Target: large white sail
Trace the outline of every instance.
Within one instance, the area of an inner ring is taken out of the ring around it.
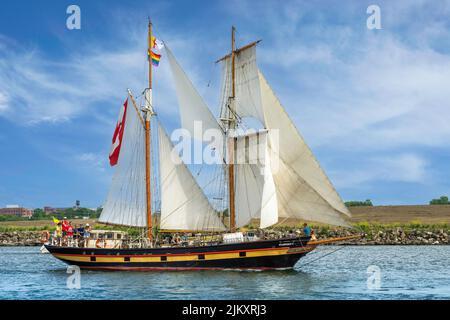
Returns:
[[[99,219],[100,222],[121,225],[140,227],[145,227],[147,224],[146,217],[145,152],[145,130],[140,120],[136,110],[131,103],[129,98],[120,154],[109,192]]]
[[[264,118],[261,105],[261,99],[259,83],[258,70],[256,62],[256,44],[248,48],[240,50],[235,56],[235,89],[234,110],[238,116],[242,118],[247,117],[252,117],[264,122]],[[226,118],[229,113],[227,106],[229,99],[232,95],[231,82],[232,84],[232,64],[231,57],[229,56],[222,61],[222,80],[221,99],[222,111],[221,118]]]
[[[235,196],[236,216],[236,226],[241,227],[249,223],[253,219],[260,219],[260,227],[265,228],[278,222],[278,206],[275,186],[271,168],[271,163],[269,154],[267,136],[267,131],[261,132],[238,136],[236,139],[235,158],[236,188]]]
[[[261,72],[259,72],[262,105],[264,113],[264,123],[269,130],[279,130],[279,141],[274,141],[269,138],[272,158],[277,158],[279,165],[278,170],[274,173],[274,177],[279,204],[279,215],[286,217],[295,217],[320,222],[338,225],[347,225],[344,216],[350,216],[349,211],[337,193],[333,186],[308,147],[265,79]]]
[[[159,152],[160,161],[161,187],[161,217],[160,228],[167,230],[213,231],[223,231],[226,229],[215,210],[210,204],[206,196],[189,170],[174,150],[173,145],[165,131],[160,124],[159,129],[159,143],[160,147]]]
[[[216,129],[222,131],[221,127],[200,95],[197,91],[188,77],[177,61],[169,48],[165,45],[167,56],[171,69],[176,90],[178,100],[181,119],[181,124],[183,128],[188,130],[193,138],[204,141],[203,134],[207,129]],[[198,123],[202,126],[201,130],[194,130],[194,124]]]

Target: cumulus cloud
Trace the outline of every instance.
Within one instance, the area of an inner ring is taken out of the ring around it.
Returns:
[[[333,174],[336,186],[344,189],[361,187],[363,185],[368,185],[372,182],[381,181],[415,183],[423,183],[429,181],[430,177],[428,170],[429,162],[423,156],[411,153],[406,153],[389,156],[380,156],[368,157],[365,162],[357,164],[356,167],[345,172],[341,171]]]

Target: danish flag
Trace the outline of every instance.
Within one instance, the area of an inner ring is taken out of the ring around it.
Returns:
[[[117,164],[119,157],[122,141],[125,126],[126,116],[127,112],[128,98],[127,99],[123,105],[120,112],[118,121],[114,132],[112,140],[112,144],[109,156],[110,164],[111,166],[115,166]]]

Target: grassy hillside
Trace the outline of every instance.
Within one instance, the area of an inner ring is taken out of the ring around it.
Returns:
[[[349,208],[352,214],[352,218],[351,221],[355,223],[365,222],[383,224],[401,223],[404,224],[410,223],[433,224],[450,224],[450,205],[403,205],[401,206],[375,206],[371,207],[369,206],[351,207]]]

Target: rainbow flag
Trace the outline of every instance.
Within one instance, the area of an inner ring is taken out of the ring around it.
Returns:
[[[159,60],[160,62],[161,55],[159,54],[154,53],[153,51],[149,49],[148,52],[148,59],[151,59],[152,65],[157,66],[159,65]]]

